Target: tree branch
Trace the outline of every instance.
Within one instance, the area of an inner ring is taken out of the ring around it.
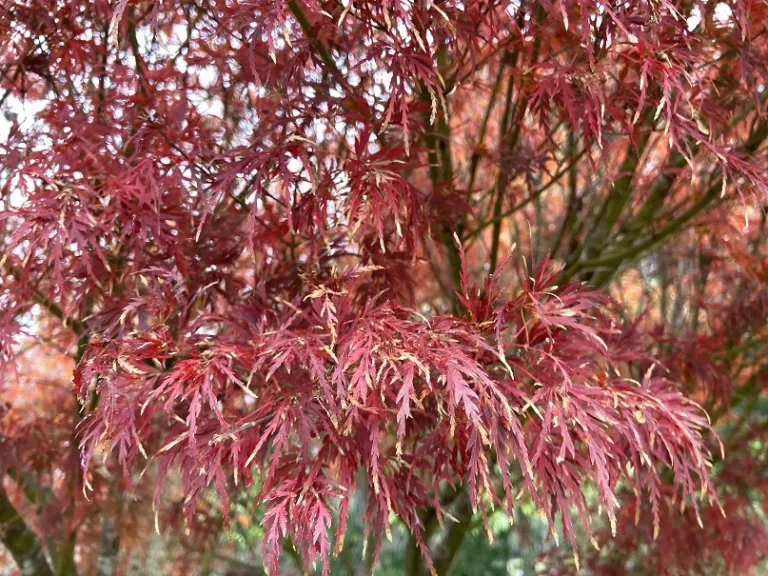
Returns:
[[[537,189],[529,196],[508,209],[488,220],[483,222],[473,229],[467,232],[462,239],[465,241],[472,239],[481,234],[487,227],[508,217],[523,208],[529,204],[548,190],[562,178],[562,176],[569,172],[572,168],[586,153],[586,149],[582,149],[579,153],[576,154],[568,164],[552,176],[549,182]]]
[[[659,229],[642,238],[632,236],[628,239],[614,244],[611,251],[586,261],[575,262],[564,269],[559,278],[560,283],[568,281],[577,274],[588,271],[594,272],[589,282],[598,287],[605,287],[621,267],[635,260],[643,254],[662,245],[670,238],[681,231],[690,221],[717,202],[721,195],[723,184],[722,178],[717,178],[706,191],[678,217]],[[768,122],[762,122],[749,139],[738,150],[743,154],[754,154],[768,137]],[[640,218],[645,219],[656,211],[656,203],[669,192],[675,180],[664,175],[658,187],[654,187],[651,198],[654,204],[646,210],[641,210]],[[678,159],[673,157],[672,164]]]

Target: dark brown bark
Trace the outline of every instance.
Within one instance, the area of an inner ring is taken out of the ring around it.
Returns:
[[[14,507],[0,482],[0,541],[13,558],[23,576],[54,576],[45,556],[42,544],[39,538],[27,525]]]

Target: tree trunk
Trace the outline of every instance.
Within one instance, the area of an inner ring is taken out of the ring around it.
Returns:
[[[465,537],[471,527],[473,514],[469,497],[466,488],[461,488],[456,495],[451,507],[451,512],[458,522],[447,520],[445,526],[442,537],[430,554],[433,562],[435,573],[439,576],[448,576]],[[405,557],[405,571],[408,576],[428,576],[429,571],[414,538],[410,536],[408,542]],[[427,543],[437,527],[437,521],[433,510],[429,510],[425,519],[425,532],[424,537]]]
[[[120,549],[120,539],[115,524],[115,519],[107,514],[102,521],[102,531],[99,549],[99,555],[97,559],[97,563],[96,576],[113,576],[116,574],[118,557]]]
[[[4,489],[0,479],[0,541],[14,559],[22,575],[27,576],[54,576],[46,558],[40,539],[26,524],[13,506]]]

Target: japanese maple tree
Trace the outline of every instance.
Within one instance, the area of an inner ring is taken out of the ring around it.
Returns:
[[[502,509],[512,522],[521,499],[545,515],[552,538],[570,541],[550,557],[564,572],[580,566],[613,574],[631,557],[668,558],[685,539],[711,538],[710,552],[732,574],[761,563],[766,532],[734,485],[766,492],[765,416],[757,409],[765,387],[766,268],[768,5],[756,0],[526,1],[368,0],[7,0],[0,10],[0,106],[6,117],[0,144],[0,371],[7,400],[0,438],[0,540],[24,574],[116,573],[127,509],[153,506],[156,529],[201,530],[200,505],[218,506],[219,530],[232,524],[231,506],[244,489],[256,493],[251,507],[262,509],[264,569],[277,574],[287,549],[304,569],[329,575],[332,557],[343,552],[353,493],[365,493],[364,550],[374,567],[396,522],[410,534],[403,565],[408,574],[447,574],[468,531]],[[45,380],[28,358],[29,346],[53,347],[70,360],[54,401],[43,415],[25,413],[24,393],[45,404]],[[722,436],[742,467],[722,467]],[[694,553],[677,557],[674,570],[698,570]],[[754,546],[725,544],[728,533],[748,534]],[[90,548],[101,558],[91,569],[83,557]],[[754,451],[739,451],[747,437]]]

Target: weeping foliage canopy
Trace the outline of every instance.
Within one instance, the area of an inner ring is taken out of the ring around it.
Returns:
[[[32,562],[44,573],[74,573],[88,546],[99,548],[99,512],[132,493],[154,509],[158,528],[178,525],[169,499],[177,498],[190,527],[213,490],[226,526],[234,495],[258,482],[253,506],[263,506],[263,566],[277,573],[283,549],[294,548],[305,568],[329,574],[332,555],[342,553],[350,502],[359,487],[365,494],[364,528],[374,566],[395,521],[409,533],[408,574],[446,572],[473,517],[482,524],[499,508],[513,519],[519,499],[530,501],[572,545],[562,570],[579,569],[579,550],[593,571],[617,570],[627,555],[649,553],[673,558],[658,570],[693,570],[710,553],[727,570],[748,570],[760,562],[766,534],[745,511],[754,498],[728,486],[766,487],[765,477],[736,478],[722,466],[720,434],[744,447],[763,429],[743,407],[759,405],[766,372],[761,357],[768,303],[765,234],[768,49],[768,5],[758,0],[512,0],[184,0],[7,0],[0,9],[0,207],[0,368],[6,387],[44,395],[28,361],[29,346],[52,345],[72,361],[53,411],[32,419],[18,400],[9,404],[1,433],[0,473],[7,472],[0,513],[36,496],[25,479],[45,487],[59,520],[41,524],[16,518],[0,538],[19,564]],[[756,470],[755,455],[734,449],[744,475]],[[714,542],[708,550],[685,554],[686,537]],[[611,552],[588,554],[583,542]],[[654,539],[666,529],[665,549]]]

